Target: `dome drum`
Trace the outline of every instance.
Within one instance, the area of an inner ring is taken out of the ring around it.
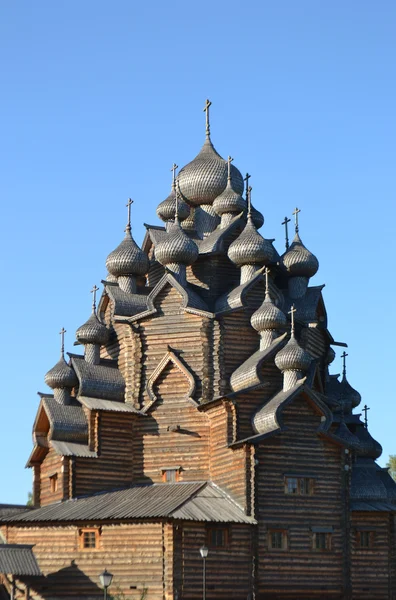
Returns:
[[[220,223],[220,218],[214,209],[212,205],[203,205],[195,208],[194,215],[194,227],[197,234],[199,238],[204,239],[217,228]]]
[[[294,299],[303,298],[307,290],[309,280],[308,277],[298,276],[290,277],[288,281],[288,290],[290,298]]]
[[[117,278],[118,285],[121,290],[128,294],[135,294],[137,291],[137,286],[136,277],[131,275],[122,275]]]
[[[86,344],[85,347],[84,357],[86,362],[93,365],[97,365],[100,364],[100,346],[96,344]]]

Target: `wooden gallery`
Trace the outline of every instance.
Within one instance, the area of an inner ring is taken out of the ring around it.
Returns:
[[[329,374],[338,344],[329,333],[321,286],[308,285],[318,269],[318,259],[304,246],[299,233],[299,209],[294,210],[295,237],[289,246],[286,218],[286,249],[281,256],[260,230],[265,218],[252,204],[248,174],[245,180],[230,159],[224,161],[211,142],[207,101],[205,143],[196,158],[177,173],[174,165],[171,193],[156,209],[164,226],[149,226],[141,249],[131,236],[130,201],[124,239],[107,257],[107,275],[100,298],[94,286],[92,313],[76,333],[78,352],[64,355],[64,330],[61,334],[61,356],[44,378],[52,393],[42,392],[33,429],[33,449],[27,464],[34,472],[33,508],[0,505],[1,530],[0,565],[2,598],[42,600],[100,600],[105,595],[98,576],[106,569],[114,576],[107,593],[113,599],[180,600],[348,599],[375,600],[396,598],[395,537],[396,483],[375,462],[382,450],[357,411],[362,397],[347,381],[344,351],[342,376]]]

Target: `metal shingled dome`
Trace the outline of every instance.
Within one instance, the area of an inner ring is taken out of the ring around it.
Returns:
[[[282,258],[282,263],[292,277],[293,276],[312,277],[318,271],[319,265],[317,258],[305,247],[300,238],[297,232],[289,249],[285,253]]]
[[[213,146],[209,136],[207,137],[201,150],[194,160],[181,169],[178,175],[178,181],[181,193],[186,201],[193,206],[198,206],[202,204],[212,204],[217,197],[223,192],[227,184],[228,168],[227,163],[217,152]],[[243,177],[237,168],[231,165],[231,177],[233,188],[237,193],[242,194],[244,187]]]
[[[109,254],[106,260],[106,266],[111,275],[115,276],[132,275],[144,275],[147,273],[149,266],[149,261],[147,255],[141,250],[133,239],[129,228],[127,227],[125,236],[123,240],[116,249]]]
[[[77,385],[78,381],[77,377],[74,371],[66,362],[63,356],[61,357],[54,367],[47,372],[45,376],[45,382],[51,389],[71,388]]]
[[[171,263],[188,265],[192,264],[198,257],[198,248],[194,241],[189,238],[180,226],[180,225],[177,219],[172,225],[168,234],[155,248],[155,257],[162,265],[173,264]]]
[[[108,340],[109,332],[105,325],[100,322],[96,314],[93,311],[88,320],[81,326],[77,329],[76,333],[76,337],[78,341],[84,344],[97,344],[101,345],[106,343]]]
[[[156,210],[158,217],[165,222],[169,221],[173,221],[175,217],[176,205],[176,193],[173,185],[171,192],[167,198],[159,204]],[[180,221],[184,221],[188,217],[190,213],[190,208],[186,202],[179,196],[178,201],[178,217]]]
[[[228,256],[231,261],[238,266],[251,265],[263,265],[270,264],[274,258],[274,249],[271,242],[263,238],[257,231],[251,217],[248,217],[247,223],[244,229],[237,239],[231,244],[228,250]]]
[[[213,207],[216,213],[220,216],[226,213],[237,214],[243,212],[247,206],[246,201],[239,193],[235,192],[232,186],[232,182],[227,182],[227,185],[223,192],[215,199],[213,203]]]
[[[291,338],[284,348],[275,356],[275,364],[282,372],[291,370],[296,371],[307,371],[310,365],[312,359],[308,352],[305,351],[298,343],[294,335],[292,334]]]
[[[264,301],[260,307],[254,312],[251,318],[251,324],[254,329],[259,332],[266,330],[277,329],[281,329],[285,328],[287,320],[285,315],[273,302],[268,293],[267,292]]]

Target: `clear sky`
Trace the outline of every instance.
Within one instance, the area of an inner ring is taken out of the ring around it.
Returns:
[[[279,252],[285,244],[281,222],[297,206],[301,208],[300,231],[304,243],[319,258],[320,268],[313,283],[326,283],[324,294],[333,338],[348,343],[348,379],[370,407],[369,427],[384,448],[381,464],[396,450],[394,372],[395,308],[394,230],[396,141],[396,5],[393,1],[343,0],[300,0],[224,2],[93,0],[58,2],[47,0],[4,0],[0,5],[1,96],[0,170],[2,286],[2,342],[0,346],[2,375],[0,456],[1,502],[25,502],[31,485],[31,472],[23,469],[32,447],[31,431],[39,401],[36,391],[45,391],[44,374],[58,360],[60,327],[66,327],[66,349],[73,352],[74,332],[89,317],[92,285],[105,277],[105,257],[122,239],[128,195],[133,198],[133,234],[139,243],[144,238],[143,222],[159,224],[154,210],[170,191],[172,162],[183,166],[197,154],[204,140],[204,102],[207,97],[212,100],[211,118],[212,140],[222,156],[232,155],[241,172],[251,172],[252,201],[265,214],[264,237],[275,238]],[[340,372],[341,362],[337,356],[332,372]]]

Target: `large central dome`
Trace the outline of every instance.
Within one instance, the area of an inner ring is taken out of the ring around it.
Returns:
[[[227,163],[216,151],[211,141],[208,135],[201,150],[194,160],[181,169],[178,176],[178,181],[180,190],[185,200],[192,206],[198,206],[204,204],[210,204],[226,189],[228,170]],[[244,187],[243,177],[237,168],[231,165],[231,178],[232,186],[235,192],[242,195]]]

